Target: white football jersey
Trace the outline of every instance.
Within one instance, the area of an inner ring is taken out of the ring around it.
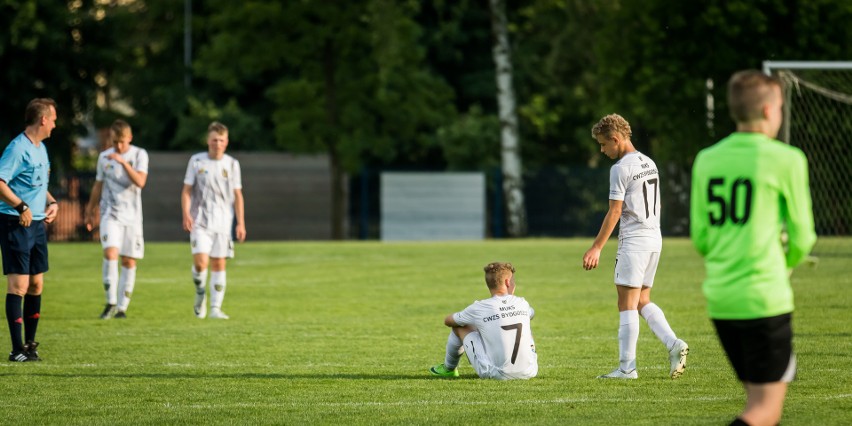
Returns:
[[[114,148],[109,148],[99,154],[97,165],[96,181],[102,182],[102,192],[99,206],[101,217],[126,225],[141,225],[143,220],[142,211],[141,188],[132,183],[124,167],[117,162],[107,157],[116,152]],[[120,155],[136,172],[148,173],[149,158],[146,150],[130,144],[128,151]]]
[[[661,251],[662,243],[660,228],[660,181],[657,166],[649,157],[637,151],[625,155],[612,166],[610,172],[610,183],[609,200],[623,200],[623,206],[619,224],[619,250],[632,251],[648,251],[657,252]]]
[[[219,160],[211,159],[206,151],[194,155],[190,158],[184,180],[184,184],[192,186],[190,214],[194,221],[194,227],[199,227],[214,232],[230,234],[233,226],[234,212],[235,190],[241,189],[241,171],[239,163],[236,159],[226,154]]]
[[[535,375],[538,368],[534,342],[530,326],[530,319],[535,314],[524,298],[511,295],[494,296],[489,299],[475,302],[462,311],[453,314],[454,321],[460,325],[471,325],[478,330],[485,346],[486,351],[493,364],[508,378],[528,378]]]

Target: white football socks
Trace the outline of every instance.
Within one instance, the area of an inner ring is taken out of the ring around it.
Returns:
[[[636,369],[636,350],[639,333],[639,314],[637,310],[629,310],[619,312],[620,322],[618,334],[619,348],[619,359],[620,369],[624,372],[630,372]]]
[[[461,356],[464,352],[463,343],[451,328],[446,347],[446,354],[444,364],[445,367],[450,370],[457,368]]]
[[[655,303],[649,303],[641,310],[641,314],[645,319],[649,327],[652,331],[665,346],[667,350],[671,349],[677,339],[677,337],[668,323],[662,310]]]
[[[207,273],[207,268],[201,271],[197,271],[193,265],[191,268],[192,277],[193,281],[197,287],[203,289],[206,287]]]
[[[121,266],[121,274],[119,280],[118,293],[118,311],[126,311],[129,305],[132,294],[135,286],[136,274],[136,267],[128,268]]]
[[[226,284],[226,271],[211,271],[210,276],[210,282],[211,286],[210,291],[210,305],[211,309],[220,309],[224,299]]]
[[[113,305],[117,305],[118,277],[118,260],[113,260],[103,259],[102,266],[102,274],[107,304]]]

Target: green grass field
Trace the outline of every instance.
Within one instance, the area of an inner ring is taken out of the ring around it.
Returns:
[[[41,363],[0,363],[0,424],[619,424],[727,424],[744,406],[744,394],[722,352],[705,312],[700,286],[704,267],[688,240],[668,238],[653,294],[675,330],[692,347],[685,376],[670,381],[666,351],[642,322],[638,351],[640,380],[625,382],[594,379],[617,365],[617,314],[611,268],[616,243],[611,241],[603,254],[603,267],[591,272],[581,270],[581,256],[592,240],[528,240],[444,243],[321,242],[246,243],[237,247],[237,257],[229,263],[228,290],[224,306],[230,321],[200,320],[193,317],[189,246],[184,243],[150,243],[138,270],[136,291],[126,320],[98,320],[103,303],[99,244],[53,243],[39,333]],[[817,267],[800,267],[794,274],[797,308],[794,318],[799,376],[789,389],[783,425],[852,424],[852,341],[849,261],[852,239],[822,239],[818,247],[823,254]],[[540,361],[539,377],[528,381],[497,382],[477,379],[465,358],[460,365],[462,377],[454,381],[430,378],[427,367],[442,361],[448,329],[441,324],[444,316],[488,296],[481,267],[494,259],[514,262],[518,289],[537,311],[532,325]],[[1,349],[8,350],[8,337],[3,337]]]

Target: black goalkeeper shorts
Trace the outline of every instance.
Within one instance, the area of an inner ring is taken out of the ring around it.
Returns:
[[[778,382],[789,382],[793,380],[796,370],[796,361],[792,345],[791,313],[772,317],[744,320],[723,320],[713,319],[720,341],[739,379],[743,382],[759,384]]]

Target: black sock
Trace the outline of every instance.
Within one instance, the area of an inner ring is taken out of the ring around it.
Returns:
[[[9,328],[13,351],[19,351],[23,350],[23,344],[21,339],[22,325],[22,307],[21,309],[22,296],[11,294],[7,294],[6,299],[6,316]]]
[[[737,417],[728,425],[731,426],[748,426],[750,425],[741,419],[742,418]]]
[[[29,343],[35,341],[36,332],[40,316],[41,295],[31,295],[27,294],[23,300],[23,315],[25,338],[25,342]]]

